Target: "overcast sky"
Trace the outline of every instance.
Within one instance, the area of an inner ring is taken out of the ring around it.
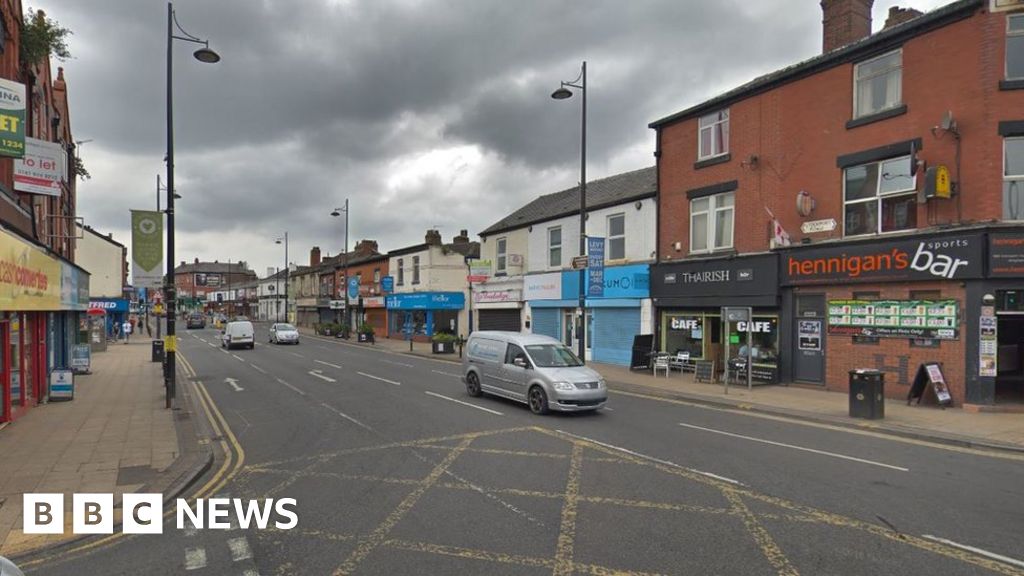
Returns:
[[[580,98],[558,101],[549,98],[561,80],[574,80],[584,59],[588,62],[588,180],[653,165],[653,133],[647,124],[763,74],[820,53],[821,12],[818,0],[222,0],[180,0],[174,4],[179,23],[192,35],[207,38],[223,58],[218,65],[204,64],[192,59],[193,44],[174,42],[176,164],[177,260],[246,260],[262,277],[268,266],[283,266],[284,252],[273,240],[289,231],[291,261],[306,265],[313,244],[333,255],[342,249],[344,223],[329,212],[351,200],[350,245],[362,238],[376,239],[383,252],[422,242],[426,228],[438,226],[446,242],[462,228],[472,236],[537,196],[575,186],[579,176]],[[40,8],[74,33],[69,42],[73,58],[64,62],[74,138],[86,141],[80,153],[93,178],[78,187],[79,213],[88,225],[130,244],[129,208],[156,209],[156,176],[165,174],[166,3],[153,0],[28,0],[24,7]],[[879,30],[893,1],[878,0],[874,8],[874,27]],[[944,0],[904,0],[898,4],[930,11]]]

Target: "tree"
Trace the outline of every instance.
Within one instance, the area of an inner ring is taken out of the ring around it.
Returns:
[[[47,17],[43,11],[37,11],[30,8],[22,21],[20,37],[20,60],[23,66],[28,66],[38,63],[49,55],[61,61],[71,58],[71,54],[67,44],[68,37],[72,35],[72,31],[59,25],[55,20]]]

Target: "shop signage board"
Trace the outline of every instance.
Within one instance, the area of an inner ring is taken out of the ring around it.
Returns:
[[[26,88],[23,84],[6,79],[0,78],[0,155],[10,157],[19,158],[23,157],[25,150],[26,132],[25,128],[26,112]]]
[[[494,303],[517,302],[521,300],[521,292],[518,290],[482,290],[478,291],[474,291],[473,296],[474,302],[481,303]]]
[[[587,237],[588,257],[588,271],[587,275],[588,279],[587,294],[588,297],[604,297],[604,279],[605,239],[601,237]]]
[[[61,309],[62,293],[62,271],[61,262],[45,253],[42,249],[9,233],[0,231],[0,310],[43,311]]]
[[[202,273],[195,274],[194,283],[197,286],[202,286],[215,287],[220,286],[222,282],[222,278],[220,274]]]
[[[780,261],[780,280],[783,285],[806,285],[840,283],[908,281],[919,280],[957,280],[983,277],[984,236],[979,233],[969,234],[949,234],[939,237],[863,243],[846,243],[833,246],[793,250],[784,254]]]
[[[460,292],[425,292],[391,295],[386,298],[386,305],[388,309],[409,310],[425,310],[432,309],[461,310],[465,303],[465,295]]]
[[[828,334],[908,338],[925,338],[955,340],[959,334],[959,303],[955,300],[829,300],[828,305]]]
[[[132,276],[134,285],[155,288],[160,288],[163,283],[164,276],[163,261],[163,214],[156,211],[131,210],[132,226]]]
[[[524,300],[557,300],[562,298],[562,274],[558,272],[549,273],[525,276],[523,280],[524,284]]]
[[[933,396],[939,405],[944,406],[952,405],[952,398],[939,363],[932,362],[920,364],[907,398],[908,406],[914,398],[920,404],[927,390],[931,390]]]
[[[983,307],[982,314],[979,319],[980,323],[979,332],[979,376],[986,377],[995,377],[998,373],[998,338],[997,333],[998,325],[997,318],[994,314],[993,307]]]
[[[50,371],[49,388],[49,396],[51,400],[72,400],[74,397],[74,382],[73,371],[69,369],[54,369]]]
[[[1024,276],[1024,233],[992,233],[989,237],[989,277],[1017,277]]]
[[[15,190],[36,194],[59,197],[61,193],[61,184],[66,178],[66,162],[67,154],[60,143],[50,142],[26,137],[24,158],[14,159],[14,186]]]
[[[814,351],[821,351],[822,324],[821,320],[802,319],[798,321],[798,346],[799,350]]]
[[[381,280],[381,287],[382,291],[386,294],[394,292],[394,277],[390,275],[386,275]]]
[[[72,348],[71,367],[76,373],[89,373],[91,366],[91,348],[89,344],[77,344]]]
[[[469,266],[470,271],[469,275],[476,278],[482,277],[482,279],[472,281],[477,282],[483,282],[490,276],[492,268],[492,260],[486,259],[480,259],[478,260],[471,260]]]
[[[837,223],[835,219],[831,218],[827,219],[804,222],[801,226],[801,231],[806,234],[825,232],[831,232],[837,227]]]
[[[724,259],[720,258],[655,264],[650,266],[649,278],[650,296],[656,300],[659,306],[717,306],[731,298],[742,298],[744,303],[749,302],[755,306],[777,306],[779,285],[778,278],[779,266],[777,253],[764,255],[746,256]]]

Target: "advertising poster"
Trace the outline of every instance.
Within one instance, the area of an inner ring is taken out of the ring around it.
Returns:
[[[830,300],[828,304],[828,334],[908,338],[957,339],[959,332],[959,303],[955,300],[926,301],[910,300]]]
[[[0,155],[9,157],[22,158],[25,153],[25,144],[26,94],[25,85],[11,80],[0,78]]]
[[[132,210],[132,267],[133,285],[138,286],[156,288],[160,288],[163,283],[164,272],[163,265],[163,217],[162,213],[155,211]]]

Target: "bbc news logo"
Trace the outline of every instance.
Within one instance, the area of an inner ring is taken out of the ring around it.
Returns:
[[[177,499],[175,503],[176,529],[230,529],[232,516],[237,527],[244,529],[254,528],[262,530],[271,525],[278,530],[289,530],[296,527],[298,520],[295,510],[296,500],[291,498],[254,500],[246,500],[235,498],[197,499],[192,505],[186,499]],[[72,495],[72,534],[114,534],[114,495],[110,493],[77,493]],[[162,534],[164,509],[162,493],[125,493],[122,497],[121,532],[128,534]],[[23,533],[28,534],[65,534],[64,495],[59,493],[23,494]]]

